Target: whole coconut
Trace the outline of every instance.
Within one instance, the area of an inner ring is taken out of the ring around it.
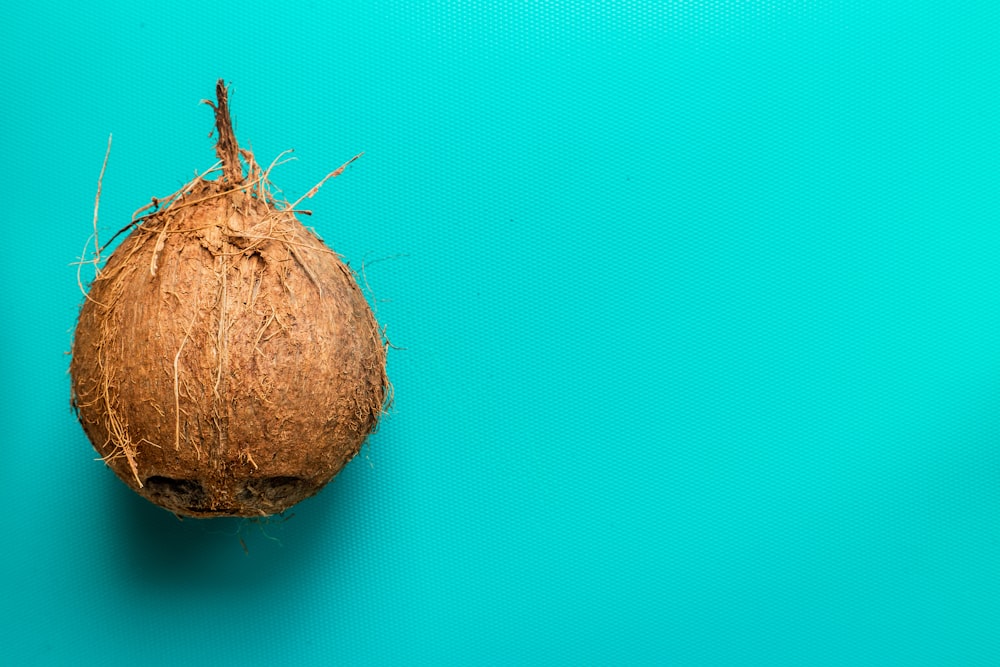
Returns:
[[[268,175],[236,141],[229,116],[226,85],[217,82],[215,112],[221,175],[213,181],[199,177],[134,221],[132,230],[93,279],[75,331],[70,368],[73,406],[91,443],[120,479],[145,498],[177,514],[196,517],[268,515],[278,513],[321,489],[359,450],[367,435],[375,429],[389,391],[382,334],[350,268],[295,217],[295,207],[276,200],[268,190]],[[245,176],[240,157],[249,165]]]

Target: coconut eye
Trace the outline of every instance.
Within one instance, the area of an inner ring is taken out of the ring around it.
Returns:
[[[150,497],[167,506],[176,507],[198,508],[204,504],[206,499],[206,493],[201,483],[195,480],[177,479],[161,476],[152,476],[147,478],[144,485]]]

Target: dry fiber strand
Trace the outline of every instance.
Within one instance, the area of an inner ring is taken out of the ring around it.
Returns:
[[[214,181],[200,175],[175,194],[137,211],[130,233],[97,272],[82,307],[74,336],[71,365],[72,399],[80,421],[93,446],[116,475],[143,497],[177,514],[196,517],[271,515],[319,491],[357,452],[380,418],[391,390],[385,372],[386,348],[382,334],[354,275],[338,256],[295,218],[295,206],[276,200],[269,189],[268,175],[236,141],[229,116],[227,87],[219,80],[214,104],[220,169]]]

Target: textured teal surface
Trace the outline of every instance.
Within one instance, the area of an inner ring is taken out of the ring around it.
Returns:
[[[0,500],[6,510],[0,603],[0,662],[21,665],[490,664],[855,665],[1000,665],[1000,4],[847,0],[223,2],[210,3],[20,3],[7,8],[0,32],[0,130],[5,236],[0,275],[2,370]],[[275,169],[273,180],[293,200],[359,150],[366,154],[310,201],[311,225],[365,276],[393,344],[394,411],[360,456],[321,494],[296,506],[292,519],[264,526],[227,520],[181,522],[131,493],[98,461],[69,409],[68,352],[80,297],[74,265],[92,229],[94,192],[109,132],[115,137],[99,209],[105,239],[153,196],[166,195],[213,162],[209,98],[217,77],[230,81],[238,135],[264,163],[292,147],[298,160]]]

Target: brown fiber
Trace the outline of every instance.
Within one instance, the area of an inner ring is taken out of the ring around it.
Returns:
[[[159,209],[133,220],[134,228],[98,272],[82,308],[74,338],[71,366],[73,401],[83,428],[102,458],[124,482],[149,500],[176,513],[191,516],[258,516],[276,513],[317,492],[358,452],[367,435],[374,430],[389,395],[383,336],[351,270],[324,243],[297,220],[291,206],[275,200],[268,187],[268,175],[236,141],[229,116],[226,87],[220,79],[217,86],[216,121],[222,175],[215,180],[197,178],[160,204]],[[246,177],[239,158],[248,165]]]

